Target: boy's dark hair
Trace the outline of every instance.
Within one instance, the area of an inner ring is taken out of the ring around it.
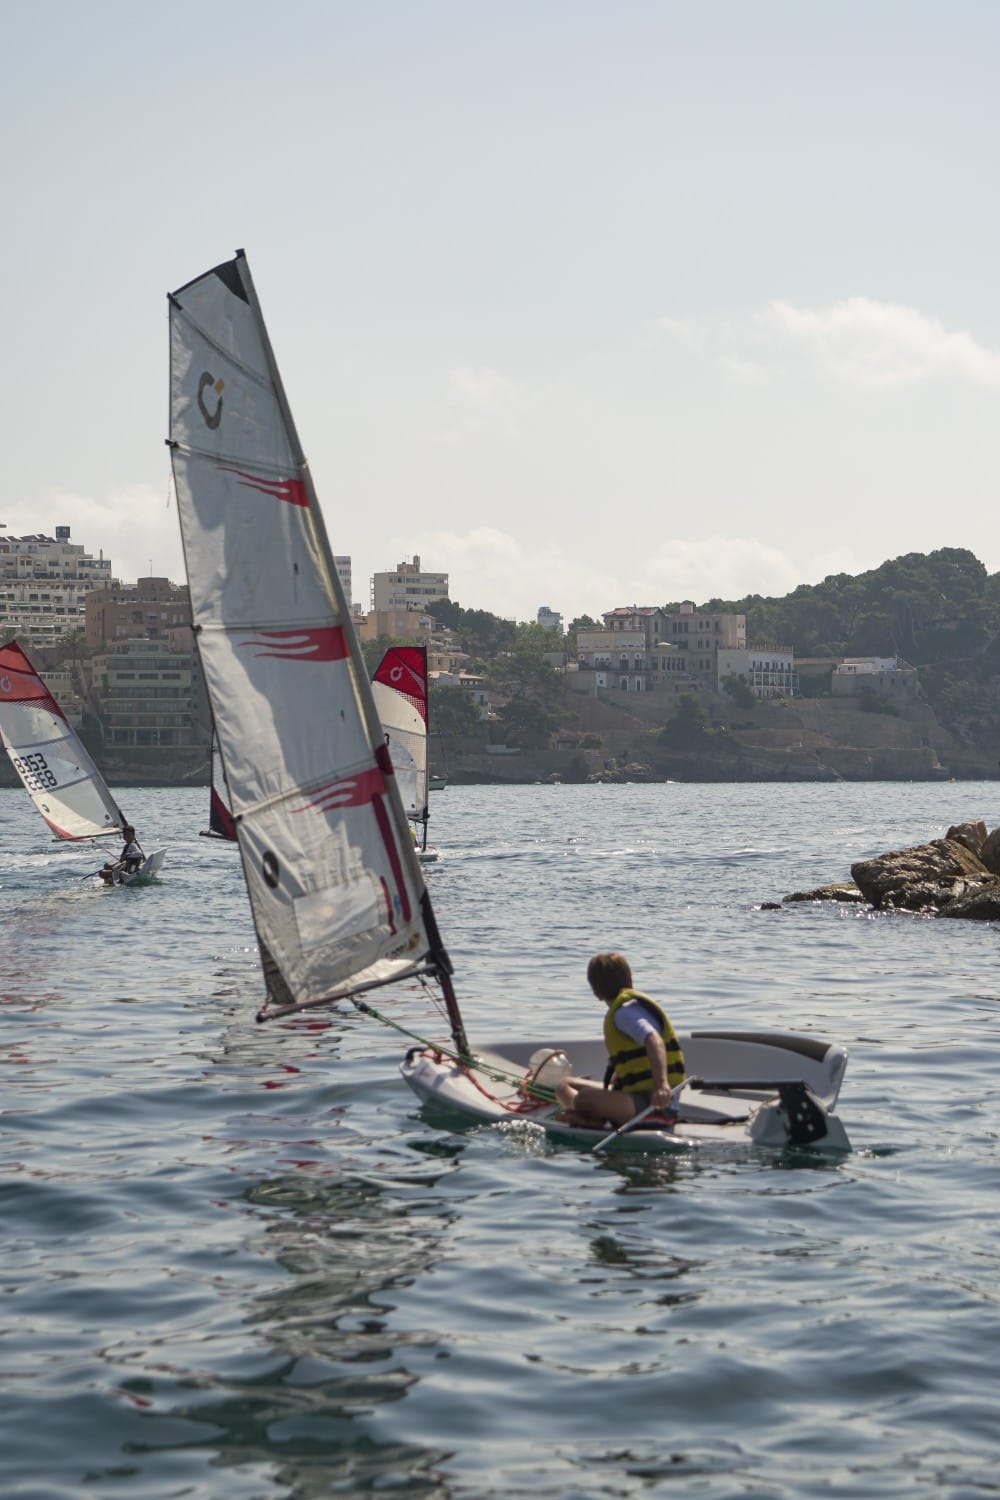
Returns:
[[[629,964],[622,954],[615,952],[603,952],[594,956],[588,964],[587,973],[588,982],[597,997],[603,1000],[613,1001],[622,990],[632,988],[632,976]]]

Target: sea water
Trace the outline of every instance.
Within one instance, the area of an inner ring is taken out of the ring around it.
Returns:
[[[839,1109],[855,1149],[841,1158],[734,1148],[671,1159],[605,1157],[552,1148],[523,1126],[446,1130],[425,1118],[396,1071],[410,1035],[442,1034],[436,1012],[417,988],[374,997],[385,1023],[346,1010],[256,1026],[263,985],[237,851],[198,837],[208,815],[202,790],[117,790],[146,850],[168,850],[156,884],[108,891],[90,873],[103,855],[54,845],[23,792],[0,791],[0,999],[2,1003],[0,1366],[0,1492],[6,1497],[231,1497],[236,1500],[400,1492],[412,1497],[852,1497],[996,1494],[1000,1255],[997,1218],[1000,1046],[997,926],[823,904],[761,909],[789,892],[847,878],[851,861],[932,838],[970,816],[1000,823],[1000,784],[453,787],[432,796],[431,836],[442,857],[425,871],[472,1039],[596,1033],[602,1016],[584,981],[591,953],[617,947],[680,1029],[719,1025],[804,1031],[845,1043],[851,1054]]]

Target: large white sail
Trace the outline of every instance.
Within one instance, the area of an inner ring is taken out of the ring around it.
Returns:
[[[268,987],[270,1013],[315,1004],[425,970],[446,978],[449,968],[437,931],[310,476],[293,424],[245,258],[237,256],[171,294],[171,450],[195,632],[216,728]]]
[[[121,829],[124,820],[102,776],[66,716],[20,646],[14,641],[0,649],[0,737],[20,778],[41,816],[58,838],[69,840],[86,840]]]
[[[382,727],[385,732],[405,810],[411,819],[426,822],[428,817],[427,660],[426,648],[421,646],[395,646],[387,649],[372,679],[372,691]]]

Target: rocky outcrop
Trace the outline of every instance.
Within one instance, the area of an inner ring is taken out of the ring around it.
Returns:
[[[972,920],[1000,920],[1000,828],[988,833],[985,822],[978,819],[950,827],[942,839],[860,861],[850,867],[853,884],[843,883],[785,896],[784,902],[828,900],[864,901],[877,910],[903,910]]]

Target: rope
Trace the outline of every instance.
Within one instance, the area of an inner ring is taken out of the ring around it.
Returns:
[[[511,1112],[522,1112],[543,1103],[556,1103],[555,1091],[550,1086],[526,1081],[524,1075],[484,1063],[481,1059],[461,1054],[417,1034],[377,1010],[367,1002],[353,997],[352,1002],[358,1010],[408,1037],[436,1055],[454,1062],[460,1066],[473,1083],[484,1095]],[[484,1088],[475,1076],[478,1072],[496,1083],[504,1083],[517,1088],[523,1097],[515,1105],[499,1099]]]

